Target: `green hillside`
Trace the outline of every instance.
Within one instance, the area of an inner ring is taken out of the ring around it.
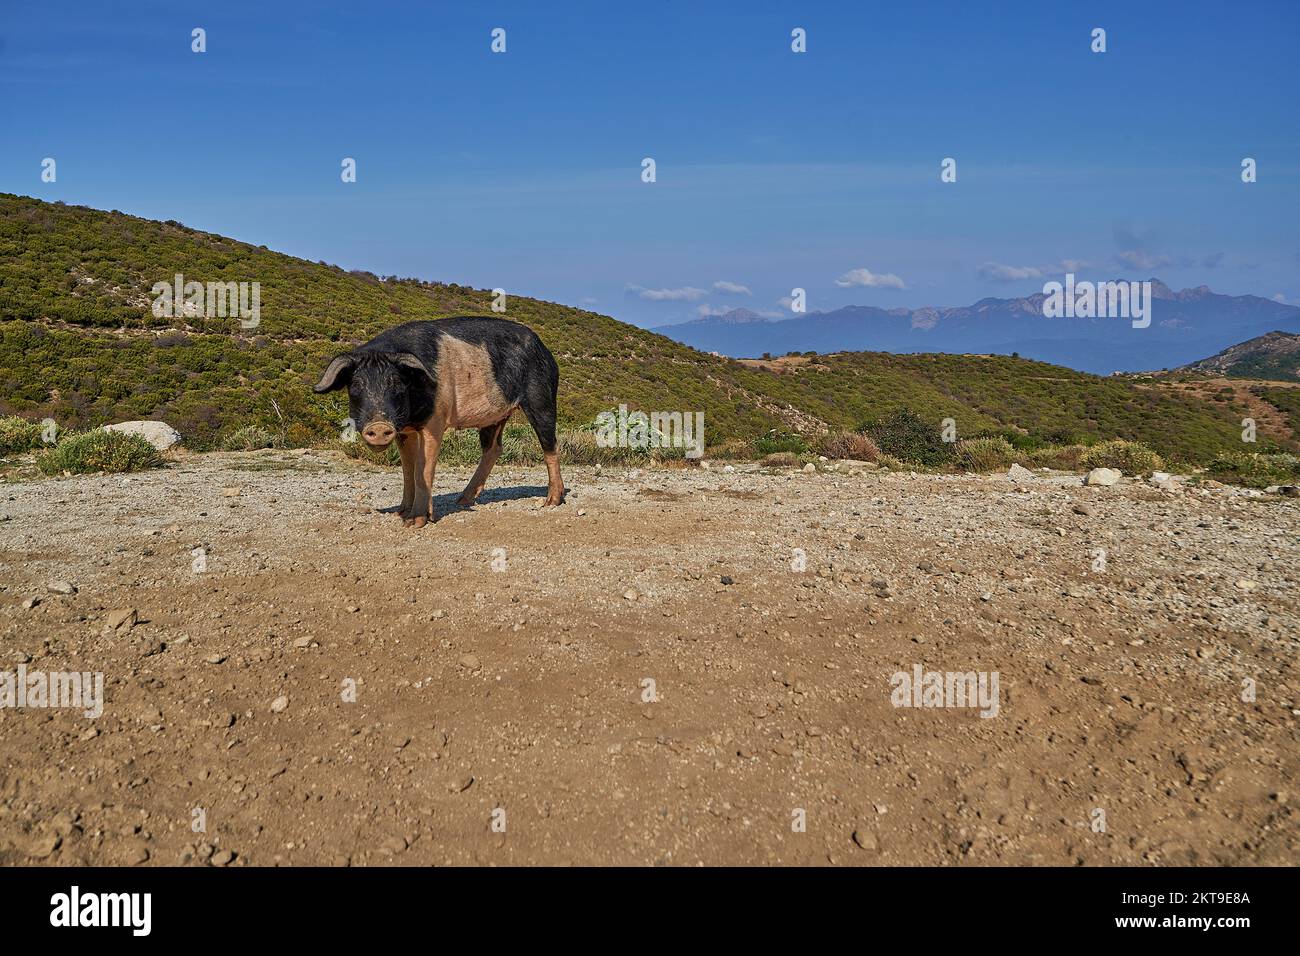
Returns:
[[[170,223],[0,193],[0,412],[54,418],[64,427],[82,427],[131,418],[162,418],[178,428],[193,448],[209,447],[224,435],[251,423],[286,433],[290,444],[313,444],[333,438],[347,410],[342,395],[314,396],[309,388],[330,356],[398,322],[460,314],[491,315],[491,292],[450,284],[381,277],[304,260]],[[1217,406],[1128,379],[1105,379],[1019,358],[851,353],[827,357],[781,372],[704,354],[609,317],[549,302],[510,295],[506,316],[536,329],[561,365],[560,417],[569,428],[589,426],[597,413],[624,403],[634,410],[704,411],[709,446],[777,431],[857,428],[905,405],[930,422],[952,416],[961,435],[1011,428],[1042,438],[1140,439],[1174,460],[1201,461],[1239,445],[1241,409]],[[237,319],[157,318],[151,313],[152,285],[178,273],[188,280],[261,283],[261,324],[242,330]]]

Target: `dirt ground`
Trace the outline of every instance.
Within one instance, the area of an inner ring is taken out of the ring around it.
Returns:
[[[453,507],[470,469],[439,469],[439,522],[416,532],[374,509],[398,503],[401,476],[320,452],[269,452],[192,456],[162,472],[0,484],[0,670],[103,672],[103,716],[49,708],[0,709],[0,864],[393,864],[1294,864],[1297,859],[1297,635],[1300,631],[1300,500],[1225,488],[1161,491],[1139,482],[1085,489],[1076,476],[1044,475],[1020,488],[1003,475],[979,477],[736,469],[566,469],[567,504],[543,511],[544,469],[498,468],[478,507]],[[969,707],[894,707],[892,676],[924,671],[998,673],[997,716]]]

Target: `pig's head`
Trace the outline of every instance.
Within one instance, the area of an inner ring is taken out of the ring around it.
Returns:
[[[349,395],[350,418],[368,446],[378,449],[389,445],[400,431],[423,424],[433,412],[435,386],[432,376],[420,359],[409,353],[359,350],[333,359],[314,388],[315,393],[324,393],[347,387]]]

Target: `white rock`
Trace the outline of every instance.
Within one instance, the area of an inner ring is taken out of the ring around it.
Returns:
[[[1148,480],[1153,484],[1159,485],[1163,482],[1171,480],[1172,476],[1171,474],[1159,471],[1153,471]]]
[[[155,448],[160,451],[164,451],[180,443],[182,439],[180,434],[167,423],[159,421],[128,421],[111,425],[104,426],[104,430],[136,435],[146,440]]]
[[[1008,479],[1016,483],[1037,481],[1037,477],[1031,471],[1017,463],[1013,463],[1007,473]]]
[[[1122,473],[1118,470],[1106,468],[1094,468],[1087,475],[1084,480],[1084,485],[1097,486],[1111,486],[1117,484],[1122,477]]]

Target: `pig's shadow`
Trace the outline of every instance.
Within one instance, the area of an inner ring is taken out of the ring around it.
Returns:
[[[520,485],[519,486],[485,489],[479,496],[474,505],[466,506],[459,504],[460,492],[455,492],[434,496],[434,506],[439,517],[450,513],[470,511],[477,505],[536,498],[545,499],[549,488],[545,485],[534,486]],[[396,514],[400,509],[400,504],[375,509],[378,514]],[[567,487],[562,501],[567,500]]]
[[[535,498],[545,499],[549,490],[546,485],[534,486],[524,485],[506,487],[486,488],[477,498],[475,505],[489,504]],[[435,496],[435,504],[440,514],[456,511],[471,511],[474,506],[463,506],[458,504],[460,493],[455,493]]]

